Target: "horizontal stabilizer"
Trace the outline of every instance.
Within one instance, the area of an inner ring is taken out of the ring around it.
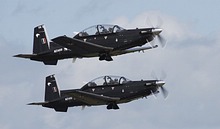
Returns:
[[[19,55],[14,55],[13,57],[26,58],[30,59],[31,58],[38,55],[34,54],[17,54]]]
[[[41,105],[48,104],[48,102],[35,102],[31,103],[26,104],[28,105]]]

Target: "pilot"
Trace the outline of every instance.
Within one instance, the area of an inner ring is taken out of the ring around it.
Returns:
[[[108,31],[110,32],[108,33],[112,33],[113,32],[113,28],[109,27]]]
[[[102,26],[101,26],[100,30],[101,28],[101,32],[99,33],[104,34],[105,34],[109,33],[107,29]]]
[[[88,36],[88,33],[86,32],[82,32],[81,31],[80,36]]]
[[[94,82],[91,82],[87,85],[90,86],[96,86],[98,85]]]
[[[114,84],[118,84],[118,79],[116,77],[114,80]]]
[[[118,84],[118,79],[115,78],[114,80],[110,78],[110,80],[108,84],[112,85],[117,84]]]

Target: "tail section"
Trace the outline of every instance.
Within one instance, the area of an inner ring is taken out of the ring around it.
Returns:
[[[47,35],[46,29],[44,25],[40,25],[34,28],[34,38],[32,39],[34,39],[33,43],[34,41],[33,48],[33,54],[38,54],[49,50],[50,48],[49,39]]]
[[[52,75],[47,77],[46,76],[45,89],[45,99],[46,103],[48,101],[54,100],[60,98],[60,92],[57,85],[54,75]]]
[[[51,48],[52,50],[56,48],[56,49],[58,48],[62,48],[62,46],[58,45],[51,41],[50,40],[48,37],[47,33],[46,28],[44,25],[40,25],[34,28],[34,33],[33,50],[33,54],[37,54],[36,55],[40,54],[44,54],[48,52]],[[43,60],[42,60],[45,65],[56,65],[58,60],[56,59],[53,60],[47,59]]]
[[[53,50],[61,48],[63,48],[63,47],[51,41],[50,40],[47,35],[46,29],[44,25],[40,25],[34,28],[33,46],[33,53],[31,54],[22,54],[14,55],[14,57],[26,58],[29,59],[37,61],[41,61],[46,65],[56,65],[58,61],[58,59],[57,57],[53,55]]]
[[[63,104],[59,102],[62,102],[63,98],[61,98],[60,92],[57,85],[54,75],[49,75],[51,76],[46,77],[45,88],[45,101],[43,102],[35,102],[27,104],[29,105],[40,105],[44,107],[51,108],[53,108],[55,111],[60,112],[67,112],[68,108],[68,106],[61,105]]]

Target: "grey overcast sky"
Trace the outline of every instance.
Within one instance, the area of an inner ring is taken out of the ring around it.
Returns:
[[[186,0],[182,1],[170,0],[150,0],[146,1],[142,0],[131,1],[125,0],[113,0],[109,1],[97,0],[82,0],[78,1],[68,0],[57,1],[45,0],[0,0],[0,53],[1,57],[0,78],[0,129],[47,129],[51,128],[56,129],[82,129],[86,128],[95,129],[132,129],[136,128],[163,129],[220,129],[220,103],[219,99],[220,87],[219,83],[220,71],[220,40],[219,36],[220,26],[220,0]],[[163,22],[162,27],[164,31],[161,33],[167,38],[168,42],[165,48],[159,48],[141,53],[136,53],[115,57],[113,62],[99,62],[98,58],[88,59],[79,59],[73,64],[71,60],[67,60],[59,61],[57,66],[46,66],[41,63],[23,59],[12,58],[12,56],[19,53],[32,53],[33,28],[40,24],[45,24],[49,37],[52,38],[62,35],[73,36],[74,32],[78,32],[90,26],[101,23],[110,24],[117,24],[125,28],[146,27],[151,27],[150,23],[156,26],[159,17]],[[161,71],[165,71],[167,75],[165,88],[170,92],[168,97],[165,101],[160,93],[156,99],[152,96],[147,99],[141,99],[127,104],[119,105],[121,110],[113,111],[108,111],[105,106],[95,107],[87,107],[82,112],[80,107],[69,108],[68,113],[56,113],[55,110],[43,108],[39,106],[26,106],[27,103],[35,101],[42,101],[44,97],[44,85],[45,77],[51,74],[55,74],[60,89],[79,88],[86,82],[103,75],[121,75],[133,80],[148,79],[152,79],[151,74],[152,70],[156,72],[159,77],[161,75]]]

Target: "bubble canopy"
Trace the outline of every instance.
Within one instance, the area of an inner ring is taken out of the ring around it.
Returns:
[[[102,24],[104,25],[95,25],[88,28],[80,32],[79,32],[78,36],[81,37],[93,35],[96,35],[107,34],[121,32],[119,31],[126,30],[121,27],[117,25],[108,25]]]
[[[118,76],[102,76],[100,77],[99,77],[87,83],[84,87],[89,87],[100,86],[115,85],[125,84],[130,81],[132,81],[124,77]]]

